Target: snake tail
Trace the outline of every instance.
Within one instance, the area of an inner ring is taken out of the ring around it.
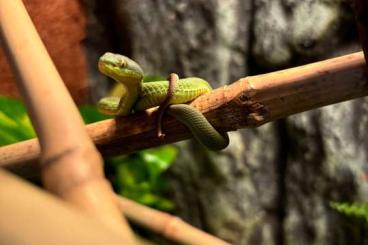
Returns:
[[[227,133],[221,133],[216,130],[207,120],[200,111],[189,105],[185,104],[174,104],[169,107],[167,112],[189,128],[195,138],[203,145],[209,149],[216,151],[221,150],[228,146],[229,142],[229,138]]]
[[[164,114],[166,110],[170,104],[170,100],[171,100],[175,93],[176,86],[179,79],[178,75],[175,73],[171,73],[169,76],[168,80],[169,84],[167,93],[166,97],[159,107],[158,110],[157,124],[158,130],[158,136],[159,138],[163,138],[166,136],[165,135],[162,131],[162,119]]]

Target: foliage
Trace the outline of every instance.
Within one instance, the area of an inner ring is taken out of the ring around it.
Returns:
[[[166,182],[163,176],[164,173],[175,159],[177,154],[177,149],[172,146],[165,146],[157,148],[145,150],[126,156],[120,156],[104,160],[107,171],[107,175],[112,177],[113,184],[116,191],[120,194],[144,204],[163,210],[171,210],[174,206],[172,202],[162,196],[166,186]],[[0,96],[0,145],[5,145],[14,143],[35,137],[35,133],[24,105],[19,101],[5,97]],[[96,106],[84,105],[79,109],[86,124],[106,119],[111,117],[99,113]]]
[[[368,239],[366,236],[368,229],[368,203],[354,203],[330,202],[330,206],[338,212],[345,216],[342,225],[342,229],[348,234],[350,234],[349,241],[352,244],[368,244]]]
[[[96,106],[90,105],[81,105],[79,108],[79,110],[83,119],[86,125],[87,124],[88,124],[103,120],[111,118],[112,117],[101,113],[98,111]]]
[[[362,218],[368,223],[368,203],[343,203],[333,202],[330,204],[332,208],[333,208],[339,212],[349,217]]]
[[[35,137],[35,133],[29,118],[25,107],[22,102],[9,98],[0,96],[0,145],[5,145],[10,144],[29,139]]]
[[[169,200],[161,196],[160,193],[164,192],[166,188],[166,181],[163,176],[163,174],[170,166],[175,159],[177,154],[177,149],[174,147],[169,145],[151,149],[145,150],[126,156],[121,156],[109,159],[106,161],[108,165],[112,167],[115,174],[112,178],[112,182],[115,189],[119,194],[146,205],[163,210],[172,210],[174,207],[173,203]]]

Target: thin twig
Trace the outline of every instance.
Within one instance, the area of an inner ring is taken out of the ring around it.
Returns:
[[[160,234],[169,239],[182,244],[193,245],[201,245],[205,244],[218,245],[228,245],[230,244],[222,240],[200,230],[186,223],[178,217],[156,210],[150,208],[142,205],[120,196],[117,196],[119,201],[120,206],[128,219],[142,226],[150,229]]]
[[[207,119],[220,131],[229,131],[247,127],[256,127],[274,120],[304,111],[367,95],[368,91],[367,77],[365,71],[365,61],[362,51],[332,59],[271,73],[243,78],[228,86],[219,88],[194,100],[191,104],[203,112]],[[152,110],[125,117],[107,120],[87,125],[87,131],[103,155],[114,155],[133,152],[142,149],[187,139],[191,137],[189,131],[179,122],[168,116],[163,118],[163,124],[165,128],[166,137],[161,141],[157,136],[156,112]],[[33,139],[0,148],[0,166],[25,166],[24,161],[33,162],[39,158],[39,149],[37,140]]]

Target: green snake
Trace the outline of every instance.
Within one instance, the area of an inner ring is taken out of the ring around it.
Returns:
[[[108,52],[101,56],[98,63],[99,70],[105,75],[124,85],[120,96],[111,96],[103,97],[98,103],[98,108],[102,113],[115,116],[125,116],[130,114],[135,111],[141,111],[154,107],[161,106],[168,97],[169,81],[142,82],[144,74],[142,68],[133,60],[125,56]],[[227,133],[219,133],[198,110],[191,106],[186,104],[199,96],[212,90],[211,86],[205,80],[195,77],[191,77],[178,80],[173,93],[169,99],[167,111],[169,114],[187,126],[198,141],[211,150],[220,150],[226,147],[229,143],[229,139]]]

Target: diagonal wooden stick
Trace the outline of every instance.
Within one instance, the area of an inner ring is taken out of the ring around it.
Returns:
[[[46,189],[78,207],[82,210],[98,218],[110,228],[120,234],[125,244],[135,244],[133,234],[124,218],[120,213],[110,184],[104,177],[101,156],[96,150],[86,131],[82,120],[62,80],[48,54],[21,0],[0,0],[0,36],[3,42],[5,50],[14,72],[17,77],[17,84],[23,96],[30,114],[31,119],[39,137],[41,148],[41,166],[42,180]]]
[[[30,184],[20,178],[0,169],[0,211],[1,215],[0,224],[0,244],[14,244],[15,241],[25,244],[73,244],[77,243],[86,244],[126,244],[117,233],[112,231],[92,217],[81,213],[71,205],[49,194],[43,190]],[[196,245],[208,244],[215,245],[226,245],[227,243],[200,230],[186,223],[179,218],[153,209],[134,202],[122,197],[117,196],[117,201],[121,210],[125,216],[135,223],[161,234],[166,238],[177,242],[181,244]],[[144,242],[139,238],[140,244],[152,244],[154,243]]]
[[[47,244],[104,244],[115,245],[126,244],[119,234],[113,231],[93,217],[86,215],[68,203],[40,189],[9,173],[0,169],[0,212],[1,216],[0,223],[0,244],[26,244],[30,245]]]
[[[300,112],[367,95],[368,88],[365,62],[363,52],[359,52],[302,66],[271,73],[243,78],[232,84],[215,90],[194,100],[191,104],[203,112],[209,121],[220,130],[229,131],[247,127],[256,127],[268,122]],[[158,138],[156,134],[156,111],[151,111],[140,113],[121,118],[107,120],[87,125],[88,133],[103,155],[115,155],[123,153],[130,153],[142,149],[187,139],[191,137],[189,131],[181,124],[171,117],[165,117],[163,121],[165,129],[166,136],[163,140]],[[22,170],[25,162],[34,161],[39,158],[39,148],[37,140],[34,139],[6,146],[0,148],[0,166],[11,166]]]

